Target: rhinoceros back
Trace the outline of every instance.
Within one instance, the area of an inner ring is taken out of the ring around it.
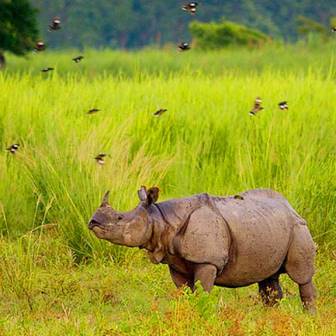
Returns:
[[[277,193],[271,190],[256,189],[243,193],[240,198],[230,197],[214,197],[213,201],[229,227],[232,243],[229,260],[222,273],[219,280],[223,285],[232,286],[241,286],[251,283],[257,282],[268,277],[277,272],[285,260],[291,240],[294,225],[305,223],[303,219],[299,216],[284,197]]]

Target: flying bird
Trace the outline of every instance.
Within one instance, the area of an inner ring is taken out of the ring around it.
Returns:
[[[46,48],[45,43],[43,41],[40,41],[36,42],[36,43],[34,48],[36,52],[40,52],[45,50]]]
[[[197,10],[198,3],[196,2],[190,2],[186,4],[182,7],[182,11],[183,10],[191,14],[195,14]]]
[[[154,113],[154,116],[158,116],[159,117],[160,116],[168,110],[166,109],[161,109],[163,108],[160,109]]]
[[[54,17],[50,25],[49,26],[49,31],[55,31],[61,29],[61,22],[60,17]]]
[[[75,56],[72,60],[76,63],[78,63],[85,57],[81,55],[80,55],[76,57]]]
[[[105,163],[105,159],[104,159],[107,155],[105,153],[101,153],[95,157],[96,162],[100,165],[104,165]]]
[[[248,113],[252,116],[256,115],[259,112],[264,109],[261,105],[262,103],[262,101],[260,97],[257,97],[255,100],[253,108],[253,109]]]
[[[180,50],[181,51],[186,51],[191,49],[190,45],[188,44],[190,43],[185,42],[181,42],[178,46],[178,47]]]
[[[51,67],[47,67],[42,69],[41,68],[41,72],[46,72],[44,73],[51,71],[53,71],[55,69]]]
[[[96,113],[100,111],[101,110],[97,108],[93,108],[91,109],[86,113],[88,114],[92,114]]]
[[[10,146],[6,148],[8,149],[5,149],[11,153],[11,154],[15,154],[18,149],[19,149],[20,145],[18,144],[13,144]]]
[[[282,101],[284,102],[280,102],[278,105],[281,110],[288,110],[288,106],[287,101]]]

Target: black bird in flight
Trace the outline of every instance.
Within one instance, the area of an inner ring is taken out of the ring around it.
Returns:
[[[160,116],[168,110],[166,109],[161,109],[163,108],[160,109],[154,113],[154,116],[158,116],[159,117]]]
[[[104,165],[105,163],[105,159],[104,159],[107,155],[105,153],[102,153],[98,154],[95,158],[96,162],[101,165]]]
[[[287,101],[283,101],[278,104],[278,105],[281,110],[288,110],[288,106]]]
[[[191,14],[196,14],[198,3],[196,2],[190,2],[186,4],[182,7],[182,11],[183,10]]]
[[[45,43],[42,41],[38,41],[37,43],[36,41],[35,48],[34,46],[35,51],[40,52],[45,50],[46,48]]]
[[[11,153],[11,154],[15,154],[18,149],[19,149],[20,145],[18,144],[13,144],[10,146],[6,148],[8,149],[5,149]]]
[[[72,60],[76,63],[78,63],[85,57],[81,55],[80,55],[76,57],[75,56]]]
[[[60,17],[54,17],[50,25],[49,26],[49,31],[53,31],[60,30],[61,28],[61,22]]]
[[[93,108],[91,109],[86,113],[88,114],[92,114],[96,113],[100,111],[101,110],[97,108]]]
[[[190,45],[188,44],[190,43],[185,42],[181,42],[178,46],[178,47],[180,50],[181,51],[186,51],[191,49]]]
[[[262,101],[260,97],[257,97],[255,100],[253,108],[253,109],[248,113],[252,116],[256,115],[259,112],[264,109],[261,105],[262,103]]]
[[[45,73],[51,71],[52,71],[55,69],[51,67],[47,67],[45,68],[44,68],[40,71]]]

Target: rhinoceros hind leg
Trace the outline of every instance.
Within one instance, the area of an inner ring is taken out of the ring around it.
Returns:
[[[184,286],[187,286],[194,290],[194,282],[192,278],[185,274],[180,273],[176,271],[176,270],[169,266],[170,273],[173,281],[177,288],[180,288]]]
[[[296,225],[294,229],[293,240],[289,248],[286,260],[284,265],[287,273],[293,281],[299,285],[300,295],[304,308],[311,312],[314,312],[315,290],[312,280],[314,272],[314,260],[316,252],[316,247],[306,225]]]
[[[259,292],[263,301],[263,303],[267,306],[273,306],[281,300],[283,296],[282,290],[279,281],[279,274],[276,274],[258,283],[259,287]]]
[[[296,225],[294,229],[292,242],[288,250],[287,257],[284,264],[284,268],[291,279],[299,285],[306,284],[310,282],[313,276],[314,272],[314,260],[316,252],[316,247],[308,230],[307,226],[303,225]]]
[[[301,300],[305,309],[309,312],[312,313],[316,313],[315,304],[316,293],[315,288],[311,280],[309,283],[303,285],[299,285],[299,288]]]

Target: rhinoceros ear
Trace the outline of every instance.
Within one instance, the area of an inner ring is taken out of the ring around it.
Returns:
[[[158,187],[151,187],[147,192],[148,203],[151,204],[157,202],[157,201],[159,197],[159,191],[160,191]]]
[[[140,190],[138,190],[138,196],[141,202],[147,202],[147,191],[145,186],[141,186]]]
[[[145,186],[142,186],[138,191],[138,195],[141,202],[142,202],[147,206],[148,206],[157,201],[159,196],[159,188],[157,187],[153,187],[148,190],[147,190]]]

